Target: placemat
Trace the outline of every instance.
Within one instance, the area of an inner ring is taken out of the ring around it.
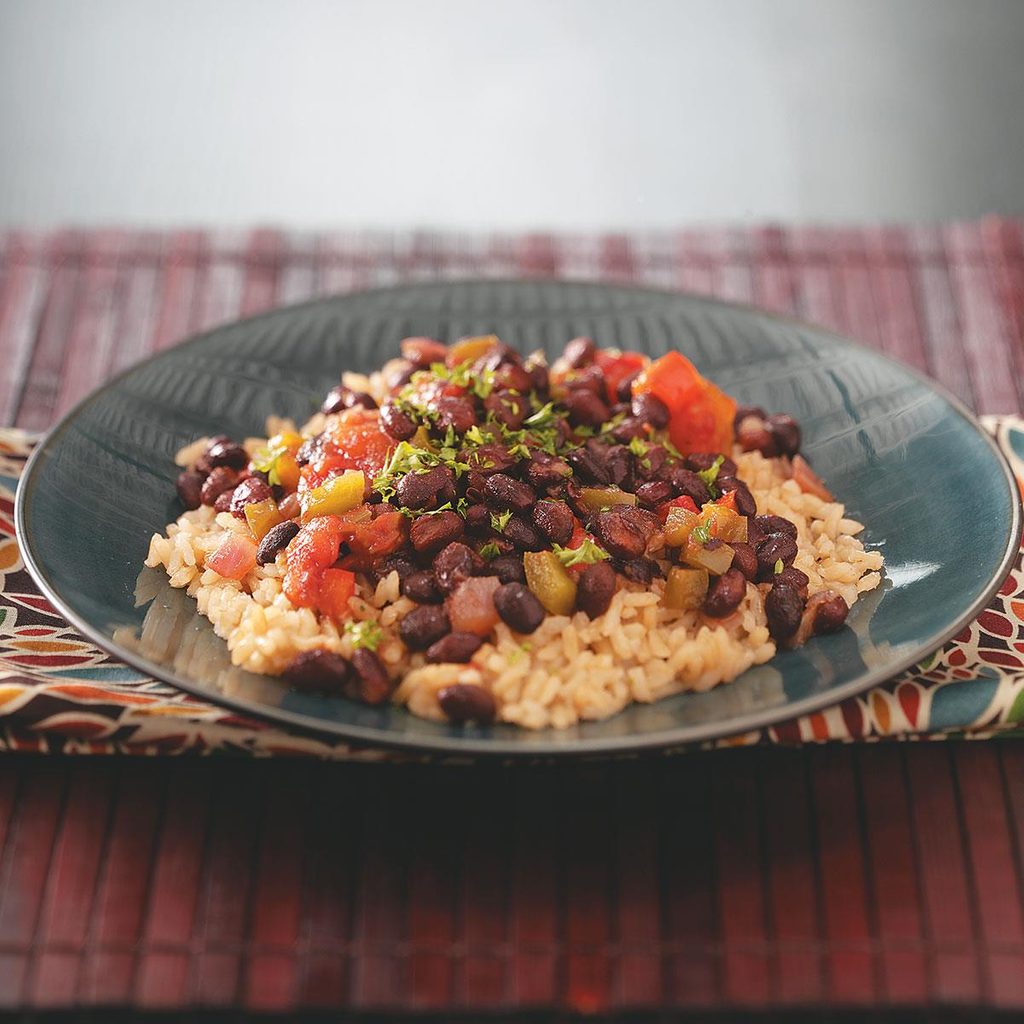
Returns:
[[[336,759],[379,756],[337,740],[303,737],[200,700],[124,665],[75,632],[41,595],[20,560],[12,515],[17,476],[33,446],[28,434],[0,428],[0,749],[64,753],[234,753],[305,756]],[[824,711],[720,741],[721,746],[896,738],[985,737],[1024,730],[1024,568],[1020,557],[987,611],[939,651],[886,684]],[[1010,460],[1018,480],[1024,482],[1024,421],[1013,417],[987,417],[984,422]]]
[[[923,369],[981,411],[1019,412],[1017,364],[1024,361],[1021,222],[989,220],[948,226],[821,231],[778,228],[623,235],[478,237],[436,234],[288,235],[277,231],[144,233],[117,231],[0,234],[0,421],[40,430],[111,373],[191,332],[268,307],[334,291],[436,277],[539,275],[616,280],[705,292],[803,316],[857,337]],[[39,595],[20,562],[9,509],[16,480],[33,435],[6,429],[0,436],[0,616],[0,747],[73,753],[226,751],[339,758],[368,755],[340,742],[296,736],[192,698],[118,663],[73,632]],[[1024,715],[1024,635],[1021,568],[1019,562],[991,607],[941,652],[888,685],[824,712],[726,741],[735,744],[958,735],[984,736],[1015,730]],[[1022,423],[1011,416],[987,421],[1021,478]]]
[[[677,1010],[715,1019],[739,1006],[831,1020],[836,1008],[978,1007],[1024,1010],[1024,742],[770,745],[634,761],[530,767],[323,763],[307,757],[5,757],[0,780],[0,1006],[41,1008],[122,1007],[180,1013],[195,1007],[266,1013],[424,1014],[435,1020],[643,1013],[651,1020]],[[442,277],[549,275],[616,280],[709,293],[797,314],[873,344],[933,375],[979,412],[1021,415],[1024,357],[1024,264],[1021,221],[990,221],[909,229],[759,229],[600,236],[468,236],[427,233],[358,234],[65,232],[0,236],[0,422],[39,431],[105,377],[147,353],[215,323],[313,295],[402,281]],[[94,735],[99,750],[123,741],[153,751],[132,720],[128,736]],[[892,716],[902,712],[899,690],[884,698]],[[243,733],[247,723],[220,721],[227,737]],[[988,629],[1004,642],[988,649],[1012,653],[1014,639]],[[47,750],[54,733],[24,737]]]

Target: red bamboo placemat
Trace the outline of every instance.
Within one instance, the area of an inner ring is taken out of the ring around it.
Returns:
[[[257,1010],[328,1007],[359,1011],[605,1011],[757,1007],[962,1005],[1024,1009],[1024,745],[1010,740],[978,744],[726,751],[635,763],[510,769],[243,761],[5,759],[0,781],[0,1003],[7,1006],[239,1006]],[[146,353],[217,322],[316,294],[432,277],[540,274],[609,279],[702,291],[798,314],[878,346],[932,374],[980,412],[1020,412],[1024,329],[1024,224],[993,220],[920,229],[706,231],[612,236],[328,235],[88,232],[0,235],[0,422],[41,430],[99,381]]]

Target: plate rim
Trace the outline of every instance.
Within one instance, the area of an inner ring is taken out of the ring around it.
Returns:
[[[304,734],[345,740],[354,747],[400,751],[422,755],[537,760],[634,755],[692,746],[754,731],[838,705],[894,677],[940,647],[978,617],[1001,587],[1019,554],[1024,522],[1021,493],[1008,460],[974,413],[952,392],[914,367],[829,328],[752,305],[688,292],[577,278],[461,278],[445,281],[411,282],[318,297],[216,325],[135,362],[85,395],[39,438],[20,475],[15,496],[14,520],[22,561],[37,587],[69,624],[103,650],[141,672],[185,692],[266,722],[286,725]],[[282,708],[269,708],[248,700],[214,693],[117,644],[70,608],[37,563],[28,526],[28,494],[46,454],[85,407],[131,374],[179,349],[201,343],[227,328],[251,325],[268,318],[329,305],[345,299],[382,294],[417,287],[440,290],[454,286],[544,284],[616,290],[661,298],[671,298],[758,316],[824,335],[833,343],[868,354],[899,369],[945,401],[986,442],[1000,468],[1012,500],[1009,527],[996,573],[961,616],[908,653],[839,687],[777,707],[744,713],[728,720],[725,729],[721,719],[641,736],[617,736],[560,743],[543,740],[550,730],[538,731],[534,744],[489,738],[478,733],[413,737],[353,724],[309,721],[308,716]]]

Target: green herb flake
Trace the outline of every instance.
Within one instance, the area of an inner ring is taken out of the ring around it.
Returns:
[[[496,542],[492,541],[483,545],[479,550],[479,555],[487,561],[491,561],[500,555],[501,550]]]
[[[251,461],[253,466],[257,471],[266,474],[268,483],[272,486],[277,486],[282,483],[278,468],[278,459],[288,450],[284,448],[271,448],[266,446],[259,449],[253,456]]]
[[[691,531],[690,536],[692,538],[702,545],[707,544],[711,539],[711,523],[707,522],[699,525]]]
[[[512,511],[506,511],[499,514],[495,513],[491,513],[490,520],[491,526],[496,532],[503,533],[512,516]]]
[[[532,644],[528,641],[524,641],[515,649],[508,654],[508,662],[512,664],[516,663],[529,653],[532,648]]]
[[[785,566],[783,560],[780,558],[775,562],[774,567],[774,574],[777,575],[781,574],[784,570]]]
[[[582,544],[577,549],[567,548],[557,545],[553,545],[553,551],[556,556],[565,567],[583,564],[591,564],[608,559],[610,557],[608,553],[596,544],[589,538],[585,538]]]
[[[344,631],[355,649],[363,648],[372,651],[376,651],[384,636],[383,631],[375,620],[365,620],[356,622],[347,622],[344,627]]]
[[[647,453],[649,446],[647,442],[638,437],[633,437],[630,441],[628,446],[630,451],[638,458],[643,458]]]
[[[714,486],[718,476],[721,467],[725,460],[725,455],[719,455],[715,460],[710,467],[704,470],[698,471],[698,475],[704,482],[712,492],[713,496],[717,496],[717,492]]]

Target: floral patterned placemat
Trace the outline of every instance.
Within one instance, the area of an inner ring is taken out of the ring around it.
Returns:
[[[30,434],[0,428],[0,750],[87,754],[184,754],[235,753],[259,756],[301,756],[331,759],[377,759],[394,755],[352,747],[343,741],[302,736],[214,705],[140,673],[97,648],[65,622],[38,590],[22,563],[14,528],[13,503],[18,479],[34,442]],[[939,652],[882,686],[827,710],[724,741],[719,745],[788,744],[825,741],[1024,735],[1024,569],[1021,556],[989,608]],[[1006,454],[1024,491],[1024,420],[1016,417],[986,417],[982,420]]]

